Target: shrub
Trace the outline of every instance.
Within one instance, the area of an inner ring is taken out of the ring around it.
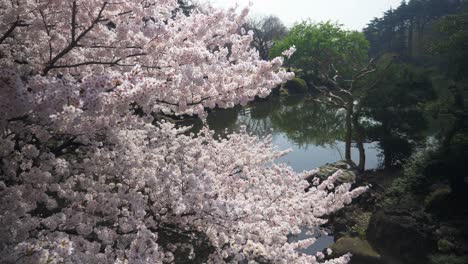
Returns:
[[[308,91],[308,87],[306,81],[300,78],[297,78],[297,77],[287,82],[285,86],[288,91],[292,93],[305,93]]]

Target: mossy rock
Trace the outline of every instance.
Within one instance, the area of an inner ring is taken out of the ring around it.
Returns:
[[[367,240],[365,240],[355,237],[342,237],[335,242],[330,248],[333,250],[332,257],[337,257],[343,255],[347,253],[351,253],[353,255],[352,260],[353,263],[380,263],[382,262],[380,254],[375,251],[372,247]]]
[[[319,167],[319,171],[308,179],[306,179],[310,181],[316,177],[321,180],[325,180],[339,170],[342,170],[342,174],[338,177],[337,184],[348,183],[354,183],[358,174],[356,166],[353,162],[341,161],[337,161],[337,162],[329,164]]]
[[[289,81],[285,84],[285,88],[291,93],[298,93],[296,94],[304,93],[308,92],[308,87],[306,81],[300,78],[298,78],[296,77]]]

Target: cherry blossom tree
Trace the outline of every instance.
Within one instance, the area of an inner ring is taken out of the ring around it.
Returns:
[[[270,138],[259,139],[242,131],[221,140],[215,140],[211,131],[206,127],[197,135],[184,133],[189,128],[177,128],[165,121],[156,122],[154,116],[160,114],[206,116],[206,108],[226,108],[268,95],[271,89],[294,76],[281,69],[283,57],[262,61],[257,51],[250,48],[253,34],[242,29],[248,10],[216,10],[209,6],[199,7],[188,16],[181,13],[176,0],[119,1],[115,0],[0,0],[0,251],[0,263],[160,263],[177,262],[184,251],[188,260],[213,263],[242,261],[284,263],[346,263],[350,256],[324,261],[323,254],[308,256],[295,250],[314,244],[314,238],[288,244],[287,237],[305,228],[312,231],[326,222],[325,216],[348,203],[367,188],[351,189],[351,184],[333,185],[339,173],[321,182],[317,179],[311,188],[305,179],[315,171],[299,173],[273,161],[285,153],[272,146]],[[292,49],[283,54],[290,56]]]

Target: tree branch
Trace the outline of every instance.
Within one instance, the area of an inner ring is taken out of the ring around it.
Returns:
[[[208,98],[204,98],[196,102],[188,103],[187,106],[192,106],[200,104],[205,101],[210,99],[210,97],[206,97]],[[174,106],[178,106],[180,105],[176,103],[172,103],[161,100],[156,100],[157,103],[167,104],[168,105]]]
[[[113,61],[106,62],[100,61],[90,61],[79,63],[73,64],[57,65],[53,66],[54,69],[61,68],[74,68],[82,66],[93,65],[100,65],[119,66],[135,66],[133,65],[129,65],[119,64],[117,63],[128,58],[134,57],[148,55],[145,53],[137,53],[139,54],[134,54],[126,56],[127,57],[117,59]]]
[[[2,44],[2,42],[10,36],[17,27],[25,27],[30,25],[23,22],[25,21],[19,20],[18,20],[14,22],[10,27],[0,38],[0,44]]]
[[[79,41],[88,33],[93,29],[95,25],[101,22],[105,21],[105,19],[102,19],[102,14],[106,7],[108,3],[106,0],[102,5],[98,14],[96,18],[91,24],[91,25],[82,32],[75,38],[73,35],[76,33],[73,33],[75,30],[73,24],[72,26],[72,40],[69,45],[65,48],[51,60],[49,62],[47,66],[48,67],[45,67],[43,71],[43,75],[47,75],[50,70],[54,68],[56,68],[56,63],[74,48],[77,46]],[[74,4],[72,8],[76,8],[76,3],[75,5]]]
[[[76,1],[73,1],[72,6],[72,12],[71,29],[71,36],[72,42],[75,42],[76,34],[76,22],[77,8]]]

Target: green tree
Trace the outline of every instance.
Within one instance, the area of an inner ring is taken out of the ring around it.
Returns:
[[[434,22],[445,15],[457,13],[462,9],[468,7],[468,2],[464,0],[412,0],[401,2],[400,6],[395,9],[391,9],[385,12],[383,17],[373,19],[364,30],[364,32],[371,45],[370,55],[375,57],[388,52],[396,53],[406,61],[425,63],[430,55],[428,51],[429,45],[433,39],[438,37],[434,34],[433,27]]]
[[[302,69],[309,84],[323,95],[324,100],[318,99],[317,100],[333,107],[346,109],[345,124],[345,160],[351,160],[351,145],[354,131],[356,143],[359,151],[359,168],[364,171],[365,157],[363,128],[360,122],[360,118],[362,107],[361,102],[367,90],[375,88],[375,80],[372,81],[367,77],[377,71],[374,61],[369,61],[368,54],[369,45],[364,35],[358,32],[345,30],[340,25],[329,22],[315,24],[307,21],[294,25],[287,37],[274,44],[270,56],[276,56],[290,46],[295,45],[297,50],[286,62],[287,66]]]
[[[450,78],[456,81],[460,81],[468,79],[468,49],[466,48],[468,41],[468,11],[460,13],[446,16],[442,18],[435,23],[434,28],[440,35],[441,41],[436,41],[433,46],[433,51],[435,54],[445,56],[445,63],[443,66],[448,70],[444,73]]]
[[[368,54],[369,45],[363,34],[356,31],[352,31],[344,30],[340,25],[331,22],[319,23],[313,23],[309,21],[304,21],[296,24],[285,38],[275,42],[270,52],[270,57],[276,57],[291,46],[295,45],[297,50],[291,57],[284,62],[286,66],[302,69],[306,71],[306,81],[312,81],[317,80],[317,76],[321,73],[328,73],[332,63],[344,78],[351,78],[355,68],[361,68],[368,60]]]
[[[414,146],[410,142],[420,142],[425,135],[423,133],[428,125],[426,114],[425,104],[436,99],[436,93],[429,77],[429,73],[426,71],[407,64],[395,63],[389,67],[386,74],[379,85],[378,89],[371,90],[363,103],[365,106],[365,115],[378,122],[379,125],[375,126],[373,130],[368,132],[379,141],[384,155],[384,166],[388,167],[396,165],[400,162],[409,157]]]
[[[441,40],[434,43],[433,49],[434,53],[444,58],[445,62],[443,66],[447,69],[446,76],[451,82],[448,89],[451,95],[443,104],[445,107],[441,112],[445,118],[451,120],[451,125],[446,128],[442,133],[441,146],[436,160],[439,168],[441,168],[442,174],[449,175],[452,190],[455,195],[460,196],[466,195],[467,184],[466,183],[466,164],[468,161],[468,109],[465,97],[468,92],[468,52],[466,46],[468,42],[468,11],[446,16],[436,22],[434,28],[441,36]]]

